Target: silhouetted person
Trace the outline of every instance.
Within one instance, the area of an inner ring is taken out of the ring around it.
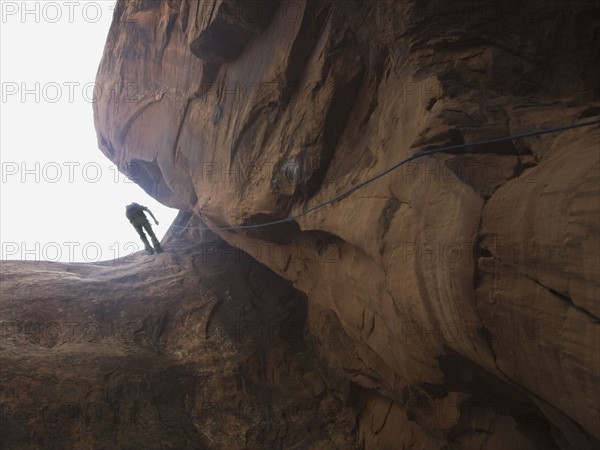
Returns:
[[[146,210],[151,216],[157,226],[159,223],[150,210],[146,207],[138,204],[134,202],[126,206],[126,216],[137,231],[141,239],[145,246],[145,250],[150,254],[154,254],[154,250],[158,253],[163,251],[158,240],[153,231],[150,223],[144,213]],[[144,232],[144,228],[151,239],[154,246],[154,249],[150,245]]]

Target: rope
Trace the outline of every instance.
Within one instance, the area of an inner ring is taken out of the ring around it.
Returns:
[[[600,120],[586,122],[529,132],[482,141],[449,146],[427,150],[412,155],[389,167],[383,171],[359,183],[343,192],[332,199],[319,203],[292,216],[287,218],[261,224],[232,226],[226,227],[186,227],[173,224],[172,227],[181,228],[210,230],[213,231],[223,231],[258,228],[266,227],[291,222],[301,217],[333,203],[340,201],[352,193],[371,183],[410,161],[426,156],[444,152],[454,152],[463,150],[469,147],[487,145],[542,135],[545,134],[555,133],[567,130],[595,125],[600,125]]]

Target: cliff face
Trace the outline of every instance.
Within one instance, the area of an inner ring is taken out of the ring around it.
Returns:
[[[356,447],[387,448],[582,449],[599,445],[599,283],[600,152],[597,126],[417,159],[338,202],[287,224],[249,230],[215,231],[224,241],[292,283],[296,291],[285,305],[291,318],[305,296],[310,349],[320,356],[313,371],[323,371],[331,393],[345,380],[349,386],[342,409],[353,418],[346,423],[323,419],[317,427],[335,435],[304,436],[305,425],[286,422],[288,441],[268,440],[272,434],[247,435],[234,442],[239,429],[212,428],[211,448],[264,446],[260,439],[286,447],[297,437],[313,448],[348,447],[348,435]],[[599,9],[596,2],[447,2],[179,1],[119,1],[99,71],[95,117],[100,149],[157,200],[195,215],[186,233],[202,246],[194,228],[258,224],[290,216],[332,197],[417,151],[588,120],[600,113]],[[297,391],[285,382],[277,394],[310,403],[321,399],[320,389]],[[182,405],[174,405],[171,417],[190,416]],[[300,356],[281,345],[282,357],[293,361]],[[311,374],[305,386],[322,386]],[[173,315],[186,310],[175,301]],[[290,378],[304,373],[290,366]],[[253,367],[269,366],[265,357]],[[256,310],[257,319],[270,308]],[[276,283],[284,283],[263,268]],[[217,291],[227,291],[227,279]],[[232,303],[247,301],[243,294]],[[170,262],[155,271],[169,270]]]
[[[260,264],[216,238],[205,235],[202,243],[193,243],[182,231],[168,235],[165,254],[151,256],[139,253],[120,260],[96,264],[5,262],[1,263],[2,309],[2,361],[0,401],[2,408],[2,449],[174,449],[229,448],[304,448],[334,445],[342,449],[353,447],[354,411],[346,405],[352,393],[349,382],[327,372],[318,361],[306,325],[306,302],[301,294],[285,281]],[[181,214],[175,222],[184,226],[190,218]]]

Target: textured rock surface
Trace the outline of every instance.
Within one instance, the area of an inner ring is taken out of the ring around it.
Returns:
[[[316,357],[306,327],[306,302],[302,295],[269,270],[217,239],[205,239],[202,245],[187,241],[180,231],[167,240],[165,253],[153,256],[138,253],[124,259],[95,264],[8,262],[1,263],[2,309],[1,371],[2,449],[138,449],[266,448],[354,447],[355,410],[347,405],[351,394],[349,382],[326,373]],[[179,216],[178,224],[186,224],[185,216]]]
[[[443,2],[386,2],[218,1],[119,2],[97,78],[101,95],[94,109],[100,149],[160,202],[194,213],[211,226],[255,224],[286,217],[329,198],[419,150],[588,120],[600,114],[600,12],[597,2]],[[306,296],[307,321],[326,381],[349,380],[349,412],[356,424],[332,423],[325,429],[340,432],[328,447],[346,448],[349,434],[354,445],[375,448],[587,449],[600,442],[599,261],[599,131],[592,127],[416,160],[346,198],[289,224],[244,231],[218,231],[223,239],[274,271]],[[251,447],[261,440],[233,441],[237,426],[216,437],[212,448],[236,445]],[[306,381],[314,390],[304,402],[317,397],[322,382],[311,374]],[[318,448],[328,438],[319,436],[307,446]],[[289,424],[290,433],[303,427]]]

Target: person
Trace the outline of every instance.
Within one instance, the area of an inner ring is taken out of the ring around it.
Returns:
[[[160,254],[163,250],[160,245],[160,244],[153,231],[150,223],[144,213],[144,211],[148,212],[155,222],[156,225],[160,224],[148,208],[137,203],[134,202],[126,206],[126,216],[137,231],[141,239],[145,246],[145,250],[151,255],[155,251]],[[144,228],[153,242],[154,249],[149,243],[144,231]]]

